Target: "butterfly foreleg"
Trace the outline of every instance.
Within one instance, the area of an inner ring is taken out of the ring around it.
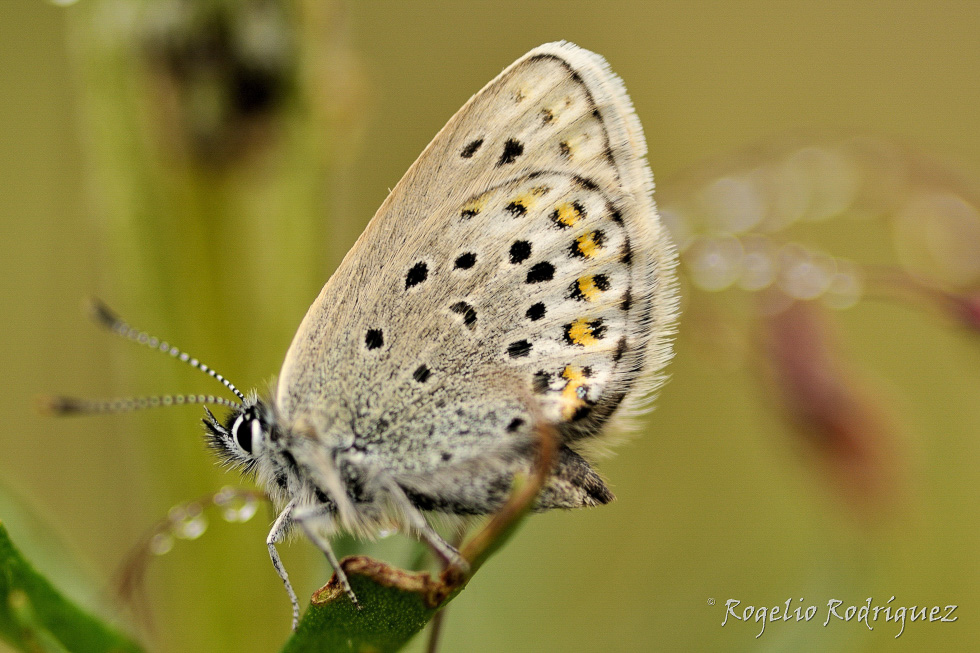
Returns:
[[[267,537],[266,541],[270,557],[276,571],[283,582],[291,602],[293,615],[292,624],[293,631],[297,629],[299,618],[299,605],[297,596],[289,580],[288,575],[277,551],[276,544],[282,540],[294,520],[291,515],[295,506],[295,501],[290,501],[278,516],[273,525]]]
[[[308,538],[326,557],[343,589],[355,605],[360,609],[360,605],[346,575],[329,542],[319,531],[318,527],[323,525],[323,523],[332,521],[333,512],[329,506],[322,504],[294,508],[290,518],[300,526]]]

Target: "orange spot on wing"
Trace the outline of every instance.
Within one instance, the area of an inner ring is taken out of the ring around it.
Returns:
[[[588,276],[578,279],[577,283],[579,292],[587,301],[594,301],[599,298],[602,291],[598,286],[594,277],[592,276]]]
[[[591,346],[599,343],[599,339],[596,332],[600,328],[595,321],[584,318],[578,318],[566,327],[566,336],[571,343],[581,346]]]
[[[564,228],[571,227],[578,223],[585,215],[584,207],[576,201],[569,203],[563,203],[558,205],[552,215],[552,220],[560,226]]]
[[[576,241],[576,251],[582,256],[586,258],[594,258],[598,253],[601,248],[597,232],[593,231],[579,237]]]
[[[562,408],[561,410],[563,419],[571,419],[579,408],[586,404],[585,398],[588,387],[586,380],[587,377],[584,368],[573,366],[566,366],[563,371],[563,376],[567,381],[566,385],[562,393]]]
[[[486,196],[482,194],[482,196],[472,199],[463,206],[461,210],[461,216],[465,218],[470,218],[480,213],[485,208],[486,202]]]

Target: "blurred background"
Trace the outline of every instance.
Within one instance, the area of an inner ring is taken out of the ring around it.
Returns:
[[[115,618],[157,651],[275,651],[288,635],[289,605],[263,545],[271,517],[263,506],[248,523],[231,523],[211,508],[179,533],[195,541],[161,539],[134,600],[122,607],[110,598],[125,558],[170,508],[240,481],[216,468],[202,442],[199,407],[61,421],[38,414],[33,400],[46,392],[102,397],[171,392],[218,392],[212,380],[102,332],[84,316],[83,300],[96,294],[133,323],[191,352],[244,388],[266,388],[310,302],[401,175],[450,116],[500,70],[536,44],[564,38],[603,55],[626,83],[646,132],[659,205],[681,249],[683,311],[670,380],[637,437],[599,465],[619,500],[601,509],[533,516],[449,608],[443,651],[754,650],[872,651],[973,650],[980,633],[980,442],[980,199],[976,184],[980,155],[980,7],[966,2],[484,2],[346,3],[305,0],[88,0],[48,2],[0,2],[0,283],[3,429],[0,444],[0,516],[26,554],[70,592]],[[859,607],[870,597],[875,606],[958,606],[956,623],[896,622],[824,621],[832,598]],[[326,581],[327,567],[306,541],[296,541],[282,555],[302,598]],[[729,598],[745,606],[817,606],[813,621],[758,624],[723,619]],[[397,535],[374,546],[340,545],[405,564],[413,545]]]

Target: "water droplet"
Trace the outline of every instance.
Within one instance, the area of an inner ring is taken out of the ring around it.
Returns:
[[[769,210],[761,229],[771,233],[782,230],[797,222],[804,214],[810,194],[810,181],[807,177],[807,172],[791,157],[765,170],[765,186]]]
[[[173,536],[167,532],[153,534],[149,544],[149,551],[155,555],[163,555],[169,552],[173,547],[175,542]]]
[[[238,490],[230,486],[223,486],[213,495],[212,500],[215,505],[220,507],[226,505],[238,495]]]
[[[724,237],[720,238],[700,238],[693,242],[685,254],[684,259],[690,271],[693,282],[702,289],[709,291],[720,291],[731,286],[740,275],[743,255],[742,247],[739,241],[733,237]]]
[[[779,254],[780,267],[779,276],[779,286],[790,297],[800,300],[809,300],[817,298],[825,292],[830,284],[830,280],[836,272],[836,263],[833,258],[823,253],[810,251],[798,245],[791,244],[784,247]]]
[[[863,292],[863,282],[861,276],[851,263],[839,260],[837,265],[838,271],[831,277],[829,285],[822,299],[831,308],[840,310],[851,308],[861,299]]]
[[[819,221],[841,214],[853,204],[860,182],[860,174],[854,162],[842,152],[829,148],[807,147],[796,152],[790,159],[803,170],[809,183],[809,199],[804,218],[811,221]]]
[[[765,202],[751,176],[747,175],[721,177],[703,189],[700,196],[700,202],[707,217],[707,223],[715,229],[724,233],[741,233],[749,230],[759,224],[766,212]]]
[[[236,495],[225,501],[222,507],[222,516],[226,521],[234,523],[243,523],[248,521],[256,514],[258,507],[258,501],[252,495]]]
[[[169,518],[172,524],[172,531],[175,536],[182,539],[192,540],[200,537],[206,530],[208,526],[208,522],[199,505],[190,505],[192,506],[179,507],[170,510]]]
[[[742,271],[738,281],[739,288],[752,292],[761,290],[772,284],[775,278],[775,249],[770,240],[763,236],[749,236],[742,240],[744,255],[742,262]]]
[[[966,286],[974,284],[980,279],[980,214],[974,206],[957,195],[942,192],[920,195],[911,199],[895,216],[894,227],[895,246],[903,265],[912,272],[934,278],[954,286]]]

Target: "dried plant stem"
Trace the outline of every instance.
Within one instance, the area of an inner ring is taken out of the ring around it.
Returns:
[[[542,425],[537,428],[539,447],[537,460],[530,476],[512,494],[505,505],[496,513],[488,524],[461,549],[462,556],[471,564],[470,576],[501,546],[512,533],[524,515],[530,511],[538,495],[545,484],[553,468],[558,448],[558,434],[552,425]]]

